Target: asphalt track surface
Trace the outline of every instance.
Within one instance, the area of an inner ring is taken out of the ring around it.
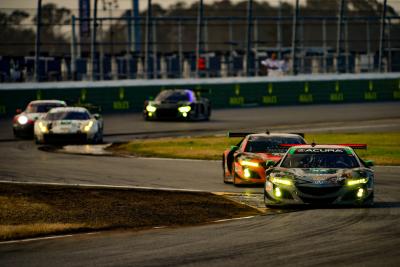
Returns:
[[[254,266],[277,265],[314,266],[318,265],[387,266],[400,266],[400,167],[376,167],[376,205],[372,208],[322,208],[304,209],[280,214],[272,213],[247,219],[190,227],[157,229],[138,232],[112,232],[12,243],[0,244],[0,266],[228,266]],[[203,161],[82,156],[50,153],[38,150],[32,141],[12,141],[10,120],[0,119],[0,180],[78,184],[126,185],[233,192],[261,192],[262,188],[237,188],[222,183],[221,163],[217,161]],[[400,130],[400,103],[388,103],[305,106],[295,107],[254,108],[231,110],[216,110],[210,122],[191,123],[179,122],[143,122],[139,114],[111,115],[105,117],[106,129],[106,141],[115,141],[147,136],[184,135],[223,133],[229,130],[257,130],[266,129],[286,131],[355,132],[366,131],[375,132]]]

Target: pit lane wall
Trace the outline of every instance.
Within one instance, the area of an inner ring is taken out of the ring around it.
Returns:
[[[201,89],[197,93],[211,100],[213,108],[223,108],[253,106],[300,105],[335,103],[394,101],[400,101],[400,73],[391,73],[387,74],[352,74],[330,75],[305,75],[281,77],[252,77],[185,79],[151,80],[132,80],[85,82],[52,82],[44,83],[0,84],[0,115],[13,115],[17,108],[24,108],[28,102],[37,99],[59,99],[64,100],[71,104],[80,104],[100,107],[103,113],[129,111],[140,111],[143,107],[143,102],[147,99],[153,99],[162,89],[178,88]]]

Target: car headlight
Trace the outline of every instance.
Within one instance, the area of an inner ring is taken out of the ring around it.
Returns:
[[[28,117],[23,115],[21,116],[19,116],[17,120],[19,124],[24,125],[27,123],[28,123]]]
[[[191,108],[191,106],[182,106],[178,108],[178,111],[181,113],[186,113],[190,112]]]
[[[85,125],[83,130],[86,132],[89,132],[91,128],[93,125],[93,121],[88,121],[90,122],[86,125]]]
[[[40,121],[38,125],[39,125],[39,128],[42,133],[47,133],[48,132],[48,128],[47,127],[44,123]]]
[[[271,182],[275,184],[285,185],[289,186],[293,184],[292,180],[291,180],[287,178],[281,178],[273,177],[273,175],[270,179]]]
[[[239,164],[242,166],[258,167],[259,165],[259,163],[247,160],[239,160]]]
[[[350,186],[361,184],[366,184],[368,182],[368,178],[359,178],[357,179],[348,179],[346,182],[347,185]]]
[[[157,109],[156,107],[149,104],[146,106],[146,110],[151,113],[155,112]]]

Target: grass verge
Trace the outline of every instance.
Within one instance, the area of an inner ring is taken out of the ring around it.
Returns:
[[[168,138],[136,140],[120,144],[115,144],[108,148],[116,154],[149,157],[184,158],[195,159],[211,159],[216,160],[221,159],[222,152],[227,148],[238,143],[241,138],[233,138],[209,136],[210,137],[200,137]],[[368,144],[368,150],[358,150],[357,153],[364,159],[369,159],[374,161],[378,165],[400,165],[400,133],[338,133],[333,134],[306,134],[306,140],[309,142],[315,142],[321,144],[358,143],[363,143]]]
[[[251,208],[210,193],[175,192],[147,190],[121,189],[88,188],[72,186],[33,185],[2,183],[0,189],[0,241],[37,237],[52,234],[63,234],[114,229],[144,229],[159,226],[178,226],[199,224],[221,219],[233,218],[258,214],[257,210]]]

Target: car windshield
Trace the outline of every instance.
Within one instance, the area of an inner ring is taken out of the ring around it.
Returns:
[[[248,141],[244,152],[261,153],[284,153],[287,151],[287,147],[282,147],[281,144],[305,144],[305,141],[300,137],[281,137],[255,136],[251,136]]]
[[[293,154],[288,154],[285,158],[281,164],[281,167],[290,168],[355,168],[360,166],[358,162],[353,154],[341,153],[295,153]]]
[[[57,107],[62,107],[66,105],[59,103],[36,103],[34,104],[29,104],[26,110],[27,113],[46,113],[51,109]]]
[[[86,112],[72,111],[61,111],[63,112],[58,112],[48,113],[46,116],[46,120],[88,120],[90,119],[90,115]]]
[[[166,102],[173,102],[188,101],[192,102],[194,97],[194,96],[190,91],[184,90],[178,90],[180,91],[174,90],[164,90],[166,91],[162,91],[155,99],[155,101]]]

